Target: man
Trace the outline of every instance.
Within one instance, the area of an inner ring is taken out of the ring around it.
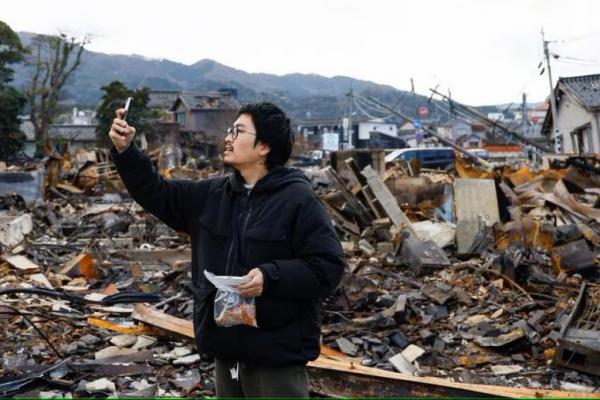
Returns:
[[[269,102],[244,105],[225,138],[224,163],[234,167],[234,172],[229,176],[195,182],[164,179],[155,172],[150,161],[131,141],[136,130],[121,119],[123,110],[118,110],[109,134],[113,145],[111,155],[130,194],[140,205],[176,230],[188,232],[192,239],[192,284],[190,288],[195,298],[194,328],[198,350],[215,356],[216,394],[221,397],[309,397],[306,363],[318,357],[320,348],[320,301],[339,284],[344,266],[341,246],[324,208],[302,172],[284,166],[290,156],[294,140],[289,120],[279,108]],[[215,288],[202,276],[205,269],[218,275],[247,276],[251,281],[239,286],[241,295],[255,297],[258,328],[245,325],[222,327],[216,325],[213,312]]]

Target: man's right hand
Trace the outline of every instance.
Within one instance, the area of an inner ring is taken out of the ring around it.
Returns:
[[[109,135],[112,142],[119,153],[125,151],[129,146],[134,136],[136,131],[134,127],[128,125],[127,122],[122,119],[125,112],[124,108],[116,110],[116,117],[113,121]]]

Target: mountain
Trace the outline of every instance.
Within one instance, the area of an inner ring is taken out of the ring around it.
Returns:
[[[315,74],[295,74],[279,75],[260,73],[250,73],[224,65],[209,59],[203,59],[191,65],[187,65],[168,60],[152,59],[137,55],[115,55],[84,50],[81,64],[66,87],[65,93],[62,100],[66,103],[94,107],[99,103],[102,94],[101,87],[115,80],[119,80],[129,87],[133,88],[145,86],[155,89],[213,90],[225,87],[237,88],[240,100],[269,100],[274,101],[296,118],[304,118],[309,115],[313,118],[335,118],[346,113],[348,108],[348,100],[344,95],[351,89],[356,92],[371,95],[390,105],[398,104],[401,110],[412,116],[417,106],[426,102],[426,97],[417,95],[416,100],[407,92],[396,89],[390,86],[343,76],[327,77]],[[15,85],[22,88],[26,87],[34,67],[22,64],[15,66]],[[35,34],[21,31],[19,35],[24,44],[28,45]],[[386,114],[370,109],[370,115],[381,116]]]

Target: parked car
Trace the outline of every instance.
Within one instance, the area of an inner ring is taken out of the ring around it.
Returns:
[[[413,158],[417,159],[417,160],[423,168],[439,168],[444,169],[454,164],[455,158],[455,154],[453,149],[449,147],[440,147],[436,148],[411,148],[394,150],[385,157],[385,162],[388,163],[401,160],[402,161],[408,161]]]
[[[490,156],[489,152],[487,150],[479,148],[474,148],[472,149],[467,149],[467,153],[468,152],[480,158],[485,159],[487,160]]]

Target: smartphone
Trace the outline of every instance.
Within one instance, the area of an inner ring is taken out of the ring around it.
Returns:
[[[130,106],[130,104],[133,99],[132,97],[127,97],[124,109],[125,109],[122,120],[126,121],[128,114]]]

